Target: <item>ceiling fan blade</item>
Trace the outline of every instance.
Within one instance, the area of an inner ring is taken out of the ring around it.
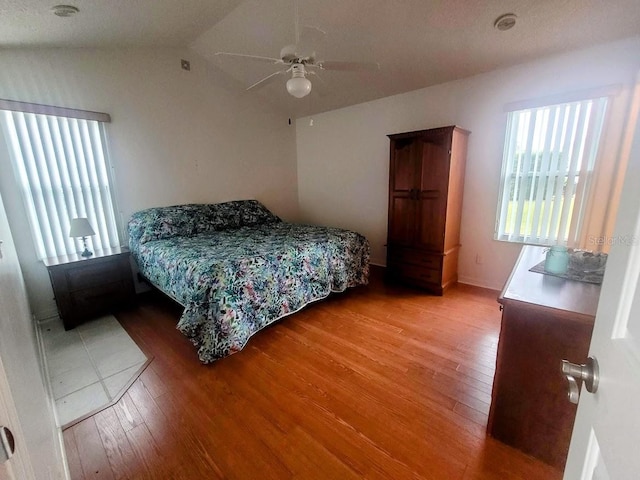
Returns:
[[[335,61],[319,61],[315,63],[323,70],[348,71],[376,71],[380,69],[380,65],[378,63],[370,62],[357,62]]]
[[[226,56],[230,57],[241,58],[258,61],[270,63],[275,64],[281,64],[283,63],[281,59],[269,57],[260,56],[243,54],[224,52],[216,52],[214,56]]]
[[[286,71],[285,70],[281,70],[273,73],[250,86],[246,89],[248,91],[254,89],[260,88],[270,83],[275,80],[277,76],[285,73]]]
[[[314,82],[314,89],[319,96],[323,97],[327,95],[328,86],[325,80],[315,71],[306,71],[309,75],[314,77],[319,82]]]

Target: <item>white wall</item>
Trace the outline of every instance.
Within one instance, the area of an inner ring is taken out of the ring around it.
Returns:
[[[456,124],[471,131],[467,163],[461,234],[460,281],[498,289],[502,288],[521,246],[493,240],[506,119],[503,109],[507,103],[613,84],[625,86],[611,106],[611,125],[604,140],[604,162],[616,163],[631,89],[640,66],[640,36],[628,40],[530,62],[513,67],[313,116],[313,127],[308,117],[297,120],[298,193],[301,218],[305,221],[354,229],[368,237],[372,247],[372,262],[384,265],[386,254],[387,204],[389,160],[389,134]],[[482,255],[482,264],[476,264],[476,255]]]
[[[212,202],[255,197],[285,219],[295,219],[297,215],[297,185],[295,151],[295,127],[288,125],[288,117],[234,87],[231,80],[190,50],[166,49],[98,49],[0,50],[0,98],[98,111],[111,114],[112,122],[108,127],[111,156],[116,172],[116,197],[125,224],[132,212],[148,207],[193,202]],[[20,196],[17,192],[5,147],[0,140],[0,185],[16,242],[33,310],[39,319],[56,312],[48,277],[42,263],[36,260]],[[191,59],[191,72],[180,70],[180,58]]]

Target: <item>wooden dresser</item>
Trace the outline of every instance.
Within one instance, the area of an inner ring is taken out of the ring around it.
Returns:
[[[462,203],[468,132],[456,126],[438,128],[390,135],[390,164],[387,257],[387,278],[420,287],[441,295],[447,287],[457,281],[457,273]]]
[[[566,359],[575,363],[586,363],[600,291],[600,285],[573,281],[528,271],[532,267],[545,259],[545,248],[524,245],[517,262],[498,300],[503,309],[491,405],[487,429],[488,434],[501,441],[517,448],[559,469],[564,470],[577,406],[572,404],[567,399],[568,384],[561,372],[561,360]]]
[[[59,313],[66,330],[72,329],[87,319],[99,314],[112,311],[127,302],[134,298],[134,287],[131,269],[129,261],[129,251],[124,248],[112,248],[97,251],[90,257],[86,258],[76,254],[50,258],[43,260],[49,273]]]

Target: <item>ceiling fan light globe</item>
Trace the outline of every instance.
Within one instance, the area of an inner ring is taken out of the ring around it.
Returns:
[[[303,77],[293,77],[287,81],[286,86],[288,93],[293,96],[297,98],[301,98],[309,94],[311,90],[312,86],[311,82],[307,79]]]

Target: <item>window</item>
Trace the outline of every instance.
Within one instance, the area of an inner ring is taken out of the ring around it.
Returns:
[[[498,205],[495,238],[499,240],[547,245],[552,244],[566,244],[573,245],[578,237],[584,219],[589,189],[593,181],[593,175],[608,97],[603,97],[534,108],[512,111],[508,115],[501,181],[500,199]]]
[[[43,258],[75,253],[81,250],[81,240],[69,237],[71,218],[86,217],[96,234],[86,239],[91,248],[98,250],[120,245],[110,183],[106,141],[105,122],[110,120],[109,116],[104,114],[0,100],[0,121],[13,165],[17,183],[22,194],[38,258]]]

